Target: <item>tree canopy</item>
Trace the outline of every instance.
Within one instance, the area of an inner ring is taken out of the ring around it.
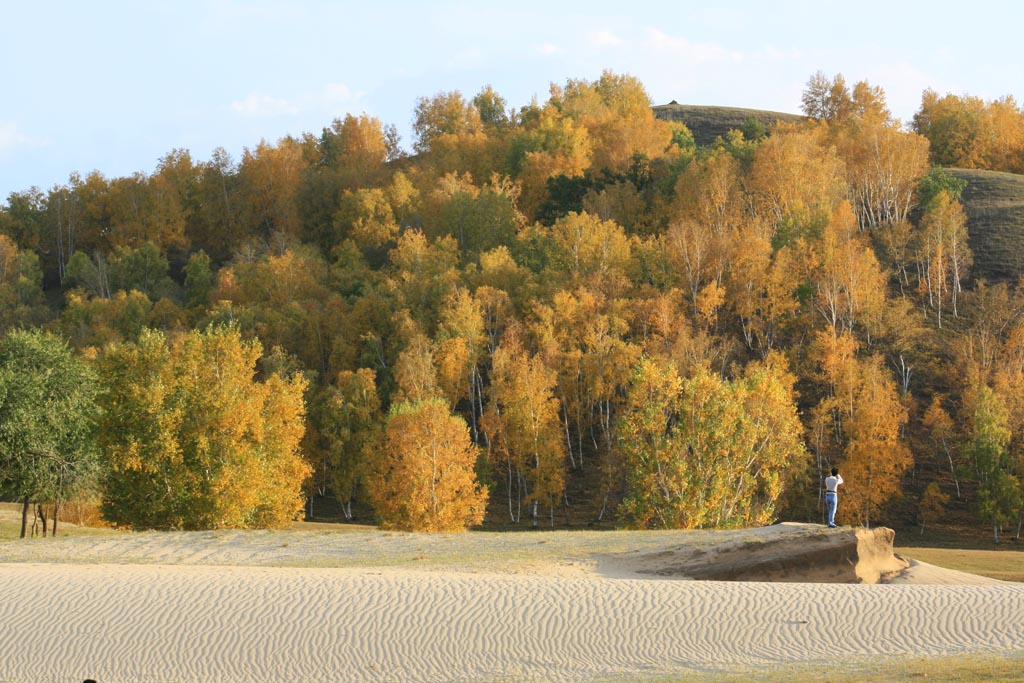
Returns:
[[[94,370],[58,337],[41,331],[14,330],[8,333],[0,342],[0,490],[24,503],[22,532],[25,536],[25,514],[30,503],[52,503],[58,506],[65,501],[89,490],[96,483],[100,462],[95,435],[96,420],[100,412],[98,383]]]
[[[253,143],[236,160],[219,148],[205,161],[173,149],[150,172],[111,178],[96,170],[49,189],[13,193],[0,208],[0,335],[67,340],[66,359],[100,374],[102,510],[111,522],[129,527],[204,528],[284,526],[313,498],[316,513],[404,528],[445,529],[532,524],[734,527],[782,518],[822,521],[822,480],[834,464],[846,472],[844,522],[938,519],[937,506],[948,505],[1005,534],[1024,514],[1019,483],[1024,473],[1024,291],[1016,281],[982,283],[972,270],[989,252],[974,253],[962,185],[933,163],[1019,171],[1019,107],[1009,98],[990,103],[926,92],[910,131],[893,118],[881,87],[817,73],[801,99],[807,119],[736,129],[700,147],[683,124],[656,118],[644,85],[631,75],[604,72],[595,80],[569,78],[523,106],[511,105],[490,85],[473,95],[444,90],[415,102],[412,154],[402,152],[394,127],[366,115],[340,117],[318,131]],[[10,474],[8,494],[37,499],[58,496],[26,476]]]

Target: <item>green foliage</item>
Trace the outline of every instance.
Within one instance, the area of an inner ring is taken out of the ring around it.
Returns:
[[[45,303],[39,258],[34,252],[20,249],[5,235],[0,235],[0,332],[20,327],[43,324],[49,315]]]
[[[988,386],[981,385],[967,395],[966,407],[969,411],[971,432],[965,446],[967,456],[974,464],[980,484],[977,501],[978,512],[981,519],[993,525],[995,542],[999,540],[999,528],[1017,518],[1022,509],[1022,491],[1019,479],[1009,472],[1008,447],[1013,436],[1009,426],[1009,415],[1004,400]]]
[[[977,504],[980,517],[993,525],[995,542],[999,543],[999,529],[1004,525],[1016,521],[1021,513],[1023,499],[1020,480],[1015,476],[1003,471],[998,471],[986,482],[979,488]]]
[[[215,281],[210,258],[201,248],[200,250],[190,255],[188,262],[184,270],[185,277],[184,282],[185,303],[188,308],[201,309],[208,305],[211,292]]]
[[[966,456],[975,466],[979,480],[985,483],[994,477],[1005,464],[1005,460],[1012,433],[1009,427],[1009,417],[1005,403],[990,387],[983,385],[970,394],[967,406],[970,411],[970,437],[966,445]]]
[[[38,249],[44,228],[46,206],[45,195],[37,188],[33,187],[23,192],[13,192],[8,195],[6,206],[0,206],[0,234],[6,235],[19,247],[27,249]]]
[[[97,253],[95,262],[87,255],[79,250],[71,255],[65,270],[64,284],[65,288],[80,288],[97,297],[110,297],[109,272],[106,259],[102,252]]]
[[[111,291],[141,291],[153,300],[166,296],[172,297],[177,294],[177,286],[169,276],[169,261],[154,242],[148,241],[138,248],[118,247],[110,259],[109,274]]]
[[[580,213],[583,209],[583,199],[590,190],[594,188],[594,183],[589,177],[583,176],[570,177],[564,174],[560,174],[546,179],[548,198],[540,210],[538,217],[539,222],[550,224],[555,220],[570,213]]]
[[[929,171],[919,182],[918,186],[919,204],[926,208],[940,192],[945,192],[951,197],[957,200],[961,200],[964,189],[968,186],[967,181],[950,173],[938,166],[933,166]]]
[[[364,476],[366,465],[380,447],[383,425],[380,400],[377,393],[374,372],[361,367],[358,371],[342,371],[332,384],[321,391],[310,407],[310,415],[316,427],[313,433],[313,447],[323,461],[329,488],[350,519],[352,500]]]
[[[767,136],[768,131],[765,125],[758,119],[752,116],[748,116],[744,121],[743,125],[739,129],[745,139],[750,142],[756,142]]]
[[[20,500],[62,503],[90,488],[95,482],[98,471],[98,451],[96,447],[95,428],[99,412],[99,389],[95,372],[59,338],[38,330],[19,330],[8,333],[0,343],[0,490]]]

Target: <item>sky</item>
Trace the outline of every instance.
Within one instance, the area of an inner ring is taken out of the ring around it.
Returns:
[[[794,0],[711,2],[626,0],[577,2],[554,0],[387,2],[248,0],[49,1],[0,0],[0,204],[11,192],[66,183],[71,173],[98,170],[109,178],[154,171],[159,159],[174,149],[188,149],[195,160],[208,160],[216,147],[224,147],[235,160],[262,141],[319,132],[336,118],[364,113],[396,126],[407,150],[412,144],[411,123],[417,99],[455,90],[470,98],[489,84],[515,108],[547,99],[550,84],[575,79],[596,80],[604,69],[637,77],[654,102],[730,106],[800,113],[800,96],[812,73],[843,74],[849,85],[864,79],[884,90],[892,113],[909,122],[925,89],[992,100],[1009,95],[1024,103],[1024,60],[1019,37],[1024,5],[1016,0],[807,2]]]

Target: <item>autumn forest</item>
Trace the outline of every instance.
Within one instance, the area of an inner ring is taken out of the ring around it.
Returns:
[[[408,152],[393,127],[365,115],[334,120],[320,132],[255,144],[236,159],[219,149],[205,162],[178,148],[161,157],[154,172],[110,179],[96,170],[54,187],[12,193],[0,208],[0,485],[4,499],[53,516],[70,503],[92,506],[108,524],[129,528],[188,529],[279,527],[319,513],[406,530],[555,527],[716,528],[823,519],[822,481],[834,465],[843,473],[842,524],[937,525],[952,511],[993,538],[1020,537],[1024,505],[1024,292],[1017,281],[986,282],[975,276],[959,168],[1024,173],[1024,112],[1011,98],[990,102],[926,91],[912,122],[895,121],[880,87],[818,72],[805,84],[801,121],[756,121],[700,146],[684,122],[658,118],[641,82],[609,71],[598,78],[551,85],[548,100],[514,108],[489,86],[471,97],[447,91],[416,101]]]

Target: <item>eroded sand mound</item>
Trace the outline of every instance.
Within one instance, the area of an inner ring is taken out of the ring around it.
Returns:
[[[888,528],[827,530],[817,525],[784,524],[751,531],[748,535],[705,547],[688,544],[652,551],[642,551],[609,557],[607,567],[614,573],[706,580],[835,583],[877,583],[894,577],[909,567],[909,561],[896,555],[893,550],[894,532]]]

